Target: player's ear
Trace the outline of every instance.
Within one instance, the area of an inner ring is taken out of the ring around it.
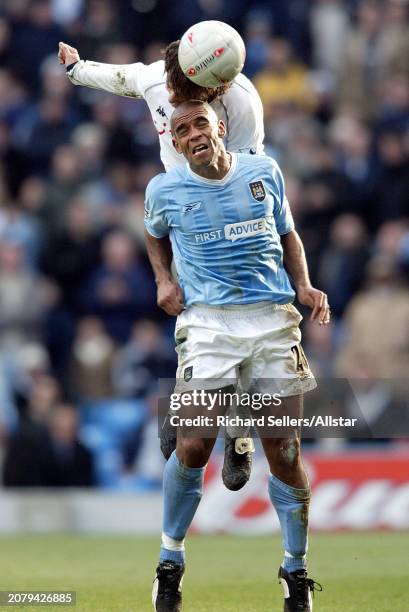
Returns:
[[[173,136],[172,138],[172,142],[173,146],[178,153],[180,153],[182,152],[180,147],[177,141]]]
[[[219,120],[218,125],[218,136],[222,138],[226,135],[226,127],[223,121],[221,120]]]

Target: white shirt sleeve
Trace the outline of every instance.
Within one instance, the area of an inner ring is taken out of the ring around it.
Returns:
[[[245,153],[264,154],[264,131],[263,108],[261,100],[257,91],[253,85],[245,75],[241,73],[237,76],[232,85],[221,98],[222,103],[224,107],[226,117],[227,127],[226,150]]]
[[[159,61],[149,65],[138,62],[133,64],[123,65],[107,64],[85,60],[79,60],[67,74],[68,77],[73,84],[86,86],[92,88],[99,89],[122,96],[134,98],[144,98],[146,89],[165,79],[164,74],[164,61]]]

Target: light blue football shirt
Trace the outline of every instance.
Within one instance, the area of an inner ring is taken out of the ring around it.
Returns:
[[[232,153],[232,166],[223,180],[211,180],[203,178],[193,172],[187,164],[155,177],[150,182],[146,190],[145,213],[145,225],[148,232],[156,238],[170,237],[179,283],[183,291],[185,307],[199,303],[211,305],[244,304],[266,301],[282,304],[292,302],[295,294],[283,265],[283,253],[280,237],[295,228],[288,202],[285,196],[283,175],[274,159],[261,155],[239,154]]]

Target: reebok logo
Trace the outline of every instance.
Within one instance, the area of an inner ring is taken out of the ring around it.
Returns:
[[[190,204],[185,204],[184,207],[183,212],[184,214],[200,209],[202,205],[202,201],[198,201]]]

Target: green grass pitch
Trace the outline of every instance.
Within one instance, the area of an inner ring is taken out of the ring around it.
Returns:
[[[4,536],[0,538],[1,555],[0,570],[1,590],[75,590],[77,594],[77,607],[45,606],[27,607],[13,606],[14,609],[91,611],[100,612],[152,612],[150,600],[151,585],[158,552],[158,538],[123,537],[107,536],[27,535],[23,536]],[[316,594],[314,610],[320,612],[409,612],[409,533],[380,533],[331,534],[311,534],[309,561],[310,575],[323,584],[324,592]],[[192,536],[188,538],[188,564],[184,584],[184,612],[270,612],[282,610],[282,597],[276,574],[281,557],[279,537]]]

